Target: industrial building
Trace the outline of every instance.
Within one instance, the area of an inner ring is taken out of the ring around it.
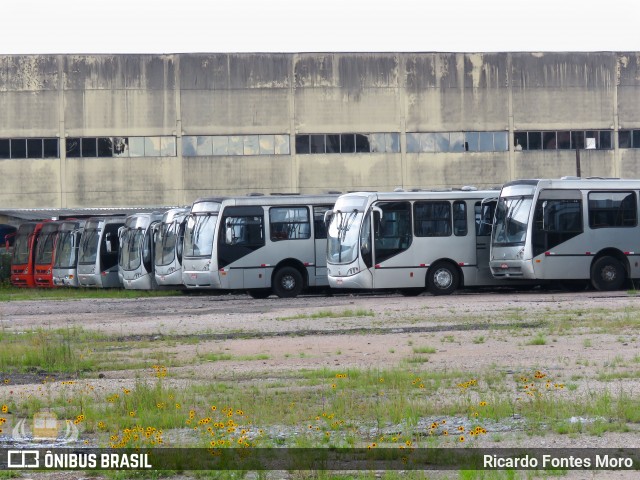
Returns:
[[[580,153],[581,176],[639,178],[640,174],[640,52],[541,53],[351,53],[243,54],[217,53],[158,55],[0,55],[0,209],[183,205],[201,196],[282,192],[316,193],[340,191],[459,187],[463,185],[494,186],[519,178],[576,175],[576,151]]]

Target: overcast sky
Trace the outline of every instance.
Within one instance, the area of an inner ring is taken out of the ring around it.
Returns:
[[[530,51],[640,51],[640,34],[637,27],[640,10],[640,0],[579,1],[569,0],[320,0],[47,0],[2,0],[2,26],[0,30],[0,54],[73,53],[169,53],[192,52],[337,52],[432,51],[455,52]]]

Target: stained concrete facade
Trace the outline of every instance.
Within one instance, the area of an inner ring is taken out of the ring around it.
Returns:
[[[575,150],[515,150],[513,132],[525,130],[613,130],[611,149],[581,150],[582,176],[640,177],[640,149],[618,148],[619,129],[640,129],[640,52],[596,52],[592,53],[378,53],[107,55],[60,55],[0,56],[0,138],[59,138],[59,158],[0,158],[0,208],[43,208],[186,204],[201,196],[261,192],[318,192],[448,187],[465,185],[492,186],[517,178],[552,177],[575,174]],[[65,141],[74,137],[117,137],[174,136],[176,156],[121,158],[68,158]],[[182,138],[197,135],[289,135],[290,154],[183,156]],[[469,131],[508,131],[509,146],[505,152],[407,153],[407,132],[464,132]],[[390,132],[399,134],[400,150],[392,153],[296,154],[295,134],[370,133]]]

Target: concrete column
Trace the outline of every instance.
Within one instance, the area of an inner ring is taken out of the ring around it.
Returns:
[[[508,176],[507,181],[514,180],[516,179],[516,166],[515,161],[516,157],[513,142],[515,126],[514,125],[513,100],[513,94],[512,90],[513,86],[512,77],[512,53],[507,53],[507,77],[508,99],[508,144],[509,148],[508,163]]]
[[[299,168],[300,168],[298,156],[295,150],[296,121],[295,114],[295,96],[296,92],[295,83],[295,66],[298,58],[298,54],[291,54],[290,59],[289,88],[289,100],[288,104],[289,110],[289,125],[290,145],[290,156],[291,160],[290,165],[290,192],[299,192],[299,174],[300,176]]]
[[[185,205],[187,196],[186,191],[189,186],[184,184],[184,179],[189,177],[184,173],[184,161],[182,153],[182,126],[181,117],[182,119],[181,108],[180,54],[173,55],[174,63],[175,106],[176,116],[175,130],[176,140],[176,160],[177,164],[175,170],[178,176],[177,183],[179,186],[179,190],[174,197],[179,205]]]
[[[57,88],[58,92],[58,126],[59,152],[59,173],[60,177],[59,194],[59,208],[67,208],[67,191],[66,156],[65,114],[64,91],[64,68],[63,68],[65,56],[57,55],[58,75],[58,83]]]

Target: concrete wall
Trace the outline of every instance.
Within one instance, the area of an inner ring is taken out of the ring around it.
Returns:
[[[60,55],[0,56],[0,138],[58,137],[62,143],[60,159],[0,159],[0,207],[72,207],[183,204],[203,195],[257,192],[319,192],[472,185],[492,186],[518,178],[575,175],[575,151],[515,151],[511,143],[515,130],[640,129],[640,52],[600,52],[596,53],[372,53],[116,55]],[[107,158],[65,158],[65,138],[101,136],[176,136],[178,152],[176,157]],[[182,157],[181,148],[183,135],[242,135],[289,134],[291,141],[291,155]],[[400,132],[401,153],[296,155],[295,134],[371,133]],[[452,131],[509,131],[510,147],[508,152],[406,153],[406,132],[447,132]],[[640,150],[618,149],[615,132],[613,149],[582,151],[582,176],[640,177]]]

